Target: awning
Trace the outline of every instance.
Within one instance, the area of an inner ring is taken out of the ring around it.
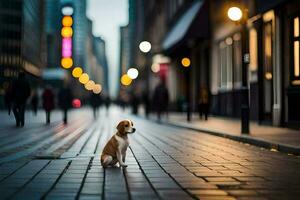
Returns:
[[[190,8],[184,13],[170,30],[166,36],[163,42],[163,49],[166,50],[170,49],[181,41],[190,38],[198,38],[207,37],[208,35],[208,15],[206,11],[208,11],[208,8],[207,10],[203,9],[205,0],[200,0],[192,4]]]

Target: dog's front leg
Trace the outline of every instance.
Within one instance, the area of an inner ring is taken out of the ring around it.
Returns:
[[[117,158],[120,165],[120,166],[125,167],[126,167],[128,166],[124,163],[122,158],[122,154],[120,150],[118,150],[116,154],[117,154]]]
[[[122,161],[125,163],[126,154],[126,150],[123,154],[122,152]]]

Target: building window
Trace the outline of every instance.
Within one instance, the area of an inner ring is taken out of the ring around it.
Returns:
[[[232,37],[228,37],[223,41],[220,42],[219,47],[219,52],[220,58],[219,56],[220,66],[220,80],[219,85],[220,89],[225,89],[229,90],[234,88],[233,87],[237,88],[241,86],[241,72],[242,64],[241,43],[241,37],[240,33],[236,33]]]
[[[249,65],[250,73],[250,82],[257,82],[257,76],[258,60],[257,55],[258,57],[257,40],[258,42],[257,36],[257,32],[255,28],[251,28],[249,31],[249,49],[250,61]]]
[[[300,85],[300,59],[299,57],[300,55],[299,47],[300,48],[299,26],[299,17],[295,17],[293,20],[293,54],[293,58],[292,60],[293,62],[291,70],[291,80],[293,85]]]

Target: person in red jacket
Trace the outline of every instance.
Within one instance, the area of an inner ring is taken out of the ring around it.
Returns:
[[[50,122],[50,118],[51,112],[54,108],[54,94],[52,89],[51,86],[46,86],[46,87],[42,95],[43,105],[43,107],[46,113],[46,123],[49,124]]]

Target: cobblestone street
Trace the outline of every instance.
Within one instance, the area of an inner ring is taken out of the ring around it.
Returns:
[[[204,199],[224,200],[239,199],[300,199],[300,158],[296,156],[268,150],[199,132],[177,128],[145,120],[145,119],[123,114],[114,107],[107,117],[103,111],[97,120],[93,120],[86,110],[78,111],[71,119],[69,125],[65,126],[57,121],[49,126],[43,124],[27,125],[22,129],[0,127],[0,185],[1,199]],[[115,132],[118,121],[125,118],[131,118],[137,130],[129,139],[130,143],[126,158],[127,168],[112,167],[104,170],[100,164],[100,154],[106,142]]]

